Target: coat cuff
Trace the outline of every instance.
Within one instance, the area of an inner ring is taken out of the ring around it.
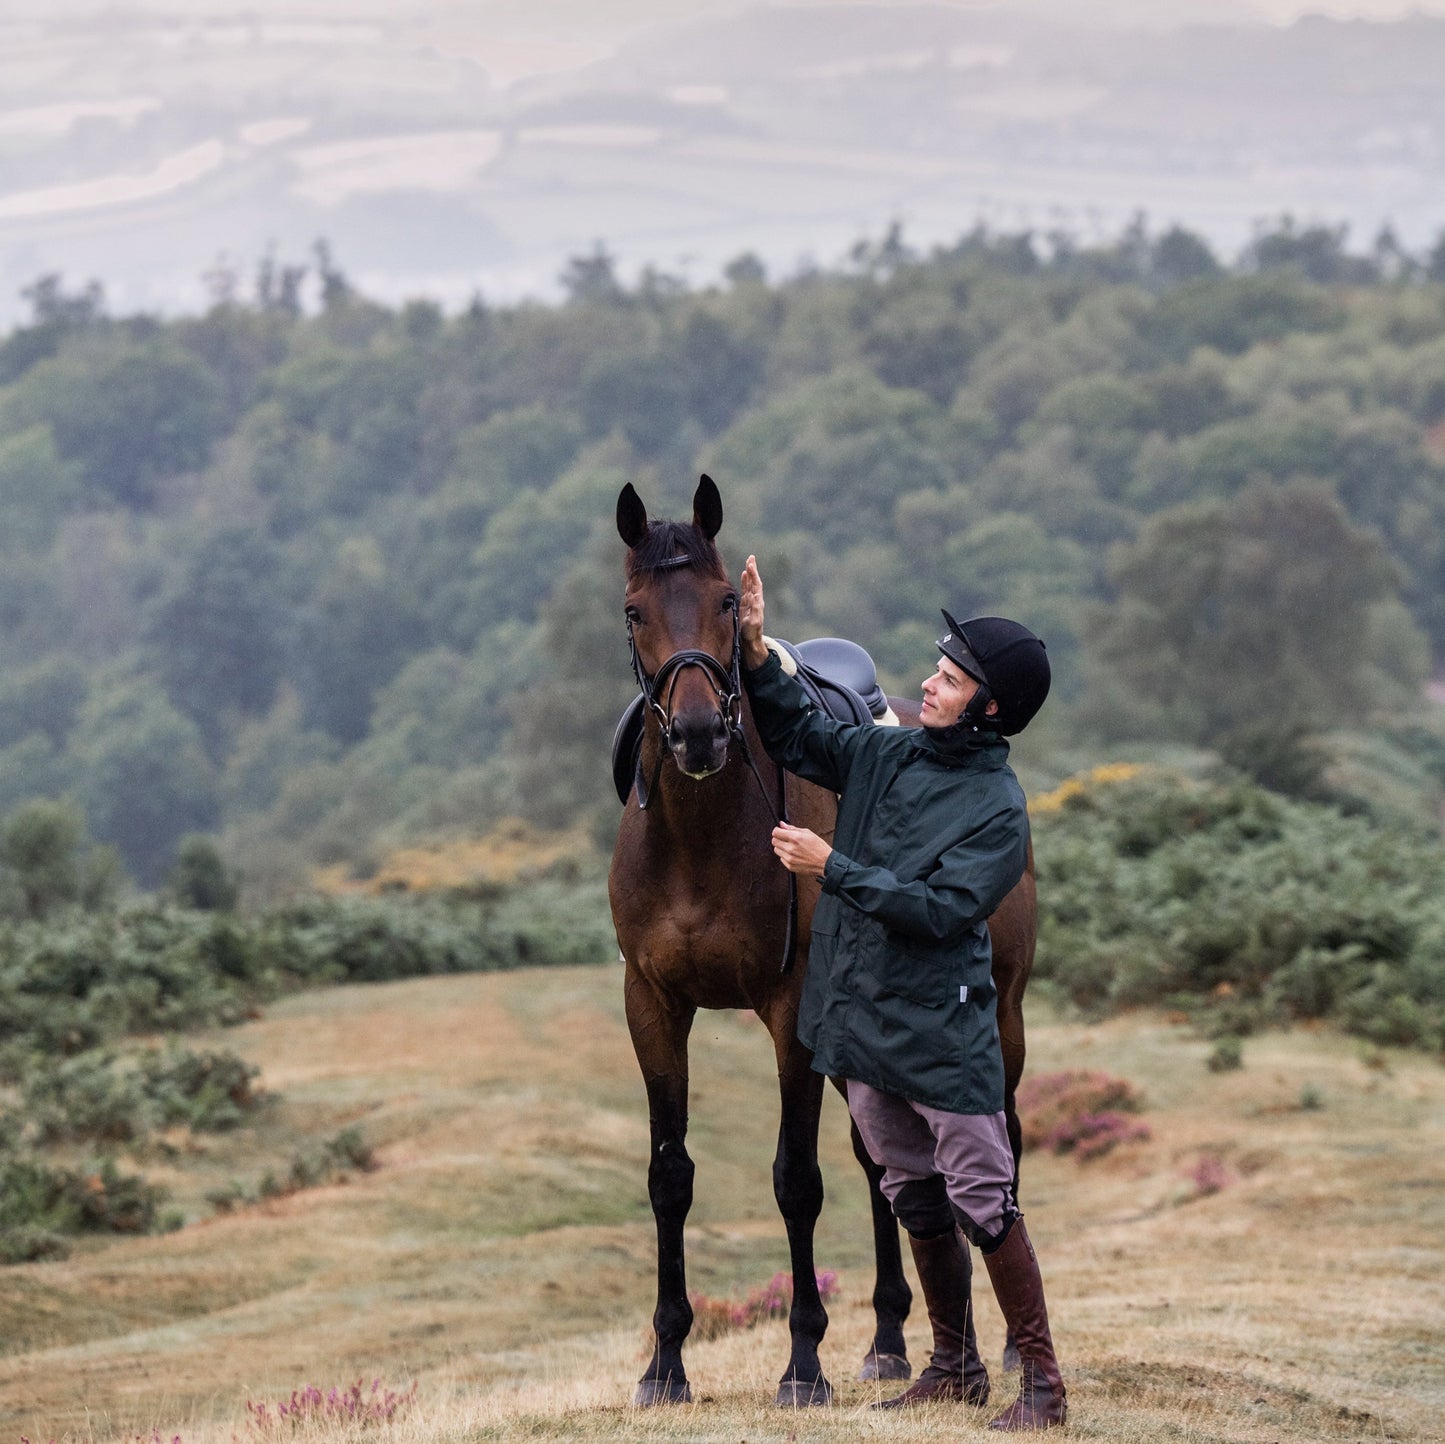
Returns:
[[[766,661],[756,668],[750,669],[745,666],[740,668],[742,679],[749,686],[769,680],[782,672],[781,662],[777,652],[770,647]]]
[[[853,865],[851,861],[835,849],[831,853],[827,861],[821,881],[823,893],[837,894],[848,871]]]

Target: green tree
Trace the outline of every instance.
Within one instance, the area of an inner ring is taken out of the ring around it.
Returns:
[[[158,339],[109,350],[96,357],[87,352],[64,352],[34,368],[19,385],[21,411],[51,424],[61,456],[79,463],[91,492],[105,501],[141,508],[153,504],[157,479],[197,468],[205,463],[226,419],[221,387],[204,363],[169,340]]]
[[[862,342],[863,352],[882,380],[890,386],[920,390],[941,404],[948,404],[965,380],[983,342],[975,325],[959,311],[949,293],[916,287],[888,304],[871,320]]]
[[[242,723],[229,749],[220,780],[220,798],[227,816],[233,818],[249,813],[262,812],[274,804],[289,776],[336,760],[341,748],[336,739],[323,731],[304,728],[301,702],[294,690],[285,687],[267,716]]]
[[[560,279],[570,301],[575,304],[618,304],[626,300],[626,294],[616,274],[614,259],[599,240],[590,254],[570,257]]]
[[[174,865],[167,880],[167,891],[183,906],[202,911],[231,911],[235,907],[239,894],[238,884],[229,872],[215,844],[208,836],[192,833],[181,840]]]
[[[66,293],[61,273],[48,273],[21,290],[21,295],[30,304],[32,315],[31,324],[17,329],[0,342],[0,386],[7,385],[39,362],[54,356],[69,335],[102,327],[105,322],[104,294],[100,283],[92,281],[80,291]]]
[[[545,666],[535,628],[515,621],[489,629],[472,655],[464,655],[442,647],[416,655],[377,695],[372,716],[371,737],[400,739],[410,764],[453,768],[483,762],[497,751],[506,730],[510,695],[536,678]]]
[[[60,457],[51,427],[41,423],[9,436],[0,436],[0,547],[35,552],[49,548],[61,518],[80,503],[82,490],[79,467]]]
[[[1259,233],[1245,250],[1244,263],[1262,272],[1279,271],[1293,272],[1319,284],[1366,284],[1379,278],[1378,267],[1367,258],[1350,256],[1346,250],[1348,225],[1329,226],[1318,224],[1299,227],[1291,216],[1285,214],[1273,228]]]
[[[1104,374],[1077,378],[1064,383],[1045,398],[1032,425],[1036,427],[1065,426],[1069,429],[1076,455],[1092,474],[1105,496],[1117,497],[1124,491],[1137,453],[1145,435],[1163,421],[1154,398],[1136,379]]]
[[[1113,603],[1095,609],[1084,630],[1090,691],[1088,712],[1105,731],[1124,735],[1169,737],[1202,746],[1221,746],[1234,734],[1262,727],[1298,738],[1352,723],[1366,714],[1388,681],[1379,666],[1389,658],[1372,647],[1372,611],[1394,595],[1399,577],[1376,536],[1353,526],[1340,504],[1320,486],[1255,483],[1231,500],[1197,503],[1162,513],[1146,523],[1135,543],[1119,546],[1110,563]]]
[[[885,526],[899,497],[926,487],[943,488],[954,473],[958,436],[945,413],[923,393],[890,389],[867,371],[849,369],[800,388],[761,412],[752,412],[721,438],[709,461],[721,476],[749,482],[772,528],[812,530],[829,543],[846,545],[872,527]]]
[[[71,738],[68,760],[77,775],[79,789],[94,837],[115,845],[142,884],[159,882],[183,835],[208,829],[217,817],[216,777],[197,727],[168,701],[162,688],[142,676],[122,677],[98,687],[88,697]]]
[[[1175,224],[1153,243],[1149,267],[1154,278],[1167,285],[1176,285],[1199,279],[1216,277],[1223,269],[1208,244],[1197,235]]]
[[[544,827],[560,826],[582,815],[606,822],[615,819],[619,808],[611,784],[609,750],[616,723],[637,689],[629,668],[622,617],[622,552],[610,524],[560,584],[544,609],[542,649],[549,667],[542,678],[512,695],[512,731],[508,749],[516,763],[516,793],[528,819]],[[579,688],[577,678],[589,679]]]
[[[213,751],[217,749],[237,719],[264,713],[273,701],[282,672],[286,648],[286,614],[277,590],[279,570],[274,552],[252,533],[230,528],[196,548],[175,588],[159,603],[146,630],[145,639],[154,669],[162,678],[172,702],[198,725]]]
[[[591,435],[602,436],[615,429],[643,456],[655,456],[672,440],[686,413],[686,387],[672,358],[651,349],[596,355],[587,365],[582,380],[580,407]]]
[[[1339,328],[1345,316],[1339,300],[1287,274],[1272,273],[1261,276],[1204,278],[1165,293],[1140,323],[1140,337],[1157,361],[1184,361],[1202,345],[1234,356],[1259,342],[1277,340],[1295,331],[1323,331]]]
[[[119,876],[110,849],[94,849],[87,834],[82,813],[69,801],[36,800],[24,804],[0,823],[0,870],[8,887],[18,899],[20,916],[43,920],[64,907],[76,905],[99,906],[109,901]]]
[[[86,668],[78,658],[61,653],[49,656],[31,666],[14,670],[0,677],[0,746],[7,746],[34,734],[41,734],[55,745],[63,745],[74,723],[89,687]]]
[[[378,542],[365,535],[348,538],[322,577],[297,625],[299,637],[293,681],[305,704],[307,721],[345,743],[358,742],[367,735],[373,695],[394,676],[423,641],[424,633],[414,592],[408,580],[391,569]]]

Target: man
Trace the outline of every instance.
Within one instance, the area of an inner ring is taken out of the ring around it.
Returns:
[[[1019,1396],[990,1426],[1011,1432],[1064,1424],[1067,1399],[1052,1346],[1039,1268],[1012,1193],[1014,1166],[1003,1115],[1003,1081],[987,919],[1023,875],[1029,839],[1024,795],[1008,763],[1007,736],[1023,730],[1045,700],[1051,675],[1043,645],[1026,627],[997,617],[957,624],[947,611],[937,670],[924,683],[920,729],[840,725],[812,707],[763,638],[764,596],[755,558],[750,556],[740,582],[740,623],[744,677],[762,741],[778,764],[841,795],[834,841],[783,823],[773,833],[774,852],[791,872],[818,877],[823,889],[814,914],[811,958],[800,1009],[799,1033],[820,1072],[847,1080],[849,1108],[870,1153],[885,1170],[883,1189],[909,1236],[936,1335],[958,1281],[954,1224],[982,1251],[992,1285],[1023,1361]]]

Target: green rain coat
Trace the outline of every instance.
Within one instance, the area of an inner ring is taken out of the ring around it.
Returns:
[[[841,725],[813,706],[773,653],[761,668],[743,673],[756,723],[770,757],[789,771],[841,795],[835,835],[812,925],[812,944],[799,1017],[799,1037],[814,1052],[814,1068],[828,1075],[858,1080],[887,1093],[950,1112],[988,1115],[1003,1110],[1003,1080],[987,919],[1024,874],[1029,834],[1024,794],[1007,760],[1009,744],[990,732],[963,740],[941,739],[927,729]]]

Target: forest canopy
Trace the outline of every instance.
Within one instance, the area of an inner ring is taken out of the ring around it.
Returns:
[[[1445,779],[1445,732],[1421,691],[1445,642],[1445,245],[1413,259],[1393,244],[1354,255],[1343,231],[1281,221],[1227,267],[1198,236],[1137,226],[1108,245],[978,231],[922,256],[895,229],[838,268],[770,282],[757,260],[740,256],[720,285],[696,291],[653,269],[625,285],[604,249],[572,261],[562,305],[380,306],[359,293],[320,246],[318,303],[303,307],[302,271],[266,260],[251,291],[233,276],[206,313],[172,320],[108,314],[101,286],[44,276],[27,291],[32,319],[0,340],[0,812],[66,798],[143,886],[166,877],[185,838],[208,833],[258,897],[302,886],[315,865],[342,862],[363,875],[387,847],[411,838],[481,832],[504,815],[606,831],[616,816],[605,760],[614,720],[633,692],[620,616],[620,547],[611,522],[617,491],[632,480],[654,514],[683,514],[700,469],[718,478],[727,515],[720,543],[733,566],[755,550],[769,583],[770,621],[784,635],[846,634],[870,648],[890,689],[910,693],[930,666],[939,610],[1016,614],[1049,642],[1056,701],[1020,753],[1037,776],[1166,745],[1220,754],[1269,785],[1432,829]]]

